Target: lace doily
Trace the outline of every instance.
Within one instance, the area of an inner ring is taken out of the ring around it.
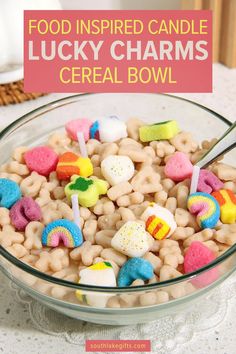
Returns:
[[[114,326],[99,325],[76,320],[64,316],[50,309],[33,299],[22,290],[12,283],[11,286],[15,293],[16,299],[28,309],[33,325],[42,332],[55,336],[60,336],[70,343],[79,345],[84,348],[85,339],[150,339],[152,343],[152,351],[162,354],[168,352],[175,353],[179,346],[189,341],[199,332],[206,331],[215,327],[223,320],[227,312],[227,305],[229,300],[236,295],[236,276],[231,276],[226,282],[198,303],[198,306],[194,306],[186,312],[171,316],[167,316],[150,323],[130,326],[122,326],[118,327]]]

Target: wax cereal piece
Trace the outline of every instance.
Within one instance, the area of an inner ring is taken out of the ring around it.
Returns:
[[[124,122],[117,117],[115,116],[109,116],[111,117],[106,117],[99,119],[98,118],[99,130],[99,135],[100,141],[105,143],[114,142],[120,139],[127,137],[127,130],[125,122]]]
[[[209,228],[214,228],[218,221],[220,216],[220,207],[217,201],[214,197],[209,194],[200,192],[195,192],[197,193],[192,194],[188,197],[187,204],[187,206],[190,212],[197,215],[197,221],[199,225],[202,229]]]
[[[139,223],[135,221],[128,221],[119,229],[113,237],[111,241],[111,246],[118,251],[130,257],[140,257],[144,255],[151,247],[153,243],[153,240],[151,240],[151,236],[146,232],[143,226]]]
[[[191,177],[193,170],[193,166],[188,156],[184,153],[180,152],[175,152],[174,155],[169,158],[165,166],[164,171],[166,176],[174,181],[175,181],[179,182]]]
[[[27,166],[31,172],[34,171],[41,175],[48,177],[51,172],[56,170],[56,168],[58,161],[58,155],[50,148],[46,146],[38,146],[40,147],[36,147],[29,150],[24,154],[24,158]]]
[[[89,119],[83,118],[85,119],[80,118],[82,119],[78,119],[70,121],[67,124],[66,122],[65,128],[67,133],[72,140],[77,141],[77,134],[78,132],[82,132],[84,136],[85,141],[88,141],[89,139],[89,134],[92,123]]]
[[[79,156],[71,152],[66,152],[60,156],[59,159],[56,170],[58,179],[61,180],[65,180],[69,179],[73,175],[79,175],[83,177],[88,177],[93,174],[93,166],[90,159],[88,158],[79,157]]]
[[[135,192],[139,192],[143,194],[149,194],[158,192],[162,190],[162,186],[160,182],[161,177],[159,173],[154,171],[154,169],[150,166],[145,166],[145,168],[143,168],[137,172],[130,182],[132,187]]]
[[[147,260],[146,260],[142,258],[136,257],[128,260],[121,268],[118,274],[118,286],[120,287],[129,286],[137,279],[147,280],[151,279],[154,275],[153,268],[152,264]]]
[[[103,262],[99,262],[87,268],[81,270],[79,274],[79,284],[93,285],[97,286],[112,287],[116,287],[116,277],[112,266],[110,262],[105,261]],[[86,292],[85,291],[77,290],[76,295],[79,300],[91,306],[101,307],[105,307],[108,300],[111,295],[106,293],[102,293],[98,294]]]
[[[103,160],[101,164],[101,170],[103,175],[109,183],[113,186],[122,182],[128,181],[129,180],[133,177],[134,173],[134,165],[131,159],[127,156],[110,155]]]
[[[10,216],[12,224],[13,224],[18,231],[24,231],[27,225],[32,221],[39,221],[41,218],[41,209],[39,205],[30,197],[23,197],[23,198],[17,201],[12,207],[10,211]]]
[[[141,216],[141,219],[145,221],[146,225],[146,231],[147,231],[156,239],[161,240],[172,235],[172,233],[176,230],[177,226],[173,215],[169,210],[154,203],[150,203],[150,204]]]
[[[99,129],[99,121],[95,121],[90,128],[90,139],[93,139],[100,140]]]
[[[108,184],[106,181],[99,179],[86,178],[75,175],[71,177],[71,182],[66,185],[65,189],[65,193],[68,199],[70,200],[73,194],[77,194],[78,196],[78,200],[80,205],[84,207],[90,207],[94,206],[97,202],[99,198],[99,195],[106,194],[108,188]]]
[[[213,261],[216,257],[212,251],[200,241],[193,241],[185,254],[184,261],[184,273],[191,273]],[[191,281],[194,285],[200,288],[206,286],[210,284],[217,279],[219,275],[218,268],[216,267],[195,278]]]
[[[205,169],[201,169],[200,171],[197,189],[197,191],[206,193],[210,193],[209,194],[213,192],[223,188],[224,186],[223,182],[222,182],[210,171]]]
[[[228,224],[232,224],[236,222],[236,196],[231,190],[225,189],[221,189],[221,190],[213,192],[212,195],[218,202],[220,206],[220,218],[223,223]]]
[[[139,129],[139,136],[141,141],[143,142],[147,142],[159,140],[167,140],[172,138],[176,135],[178,134],[179,130],[178,123],[174,120],[170,120],[172,121],[166,121],[157,123],[150,125],[141,126]]]
[[[2,227],[6,225],[9,225],[11,221],[10,222],[9,210],[7,208],[1,207],[0,208],[0,227]]]
[[[69,220],[65,219],[60,219],[52,222],[47,225],[43,231],[42,236],[42,243],[44,246],[53,247],[57,247],[61,241],[63,242],[64,246],[69,248],[73,248],[77,247],[81,245],[83,241],[82,234],[80,229],[76,224]]]
[[[21,197],[21,192],[20,188],[17,183],[9,179],[4,178],[0,178],[0,207],[4,207],[10,209],[12,205],[18,201]]]

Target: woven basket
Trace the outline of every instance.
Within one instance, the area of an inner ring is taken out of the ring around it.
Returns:
[[[23,80],[22,80],[8,84],[0,85],[0,106],[3,105],[15,104],[30,100],[35,99],[46,94],[41,93],[25,93],[23,87]]]

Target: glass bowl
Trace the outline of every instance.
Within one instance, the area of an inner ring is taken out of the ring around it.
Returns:
[[[118,288],[80,285],[44,274],[22,262],[9,253],[1,245],[0,250],[0,268],[10,279],[34,298],[56,311],[77,319],[97,323],[115,325],[123,325],[147,322],[169,314],[177,313],[183,311],[190,306],[197,306],[200,299],[206,297],[211,290],[219,285],[234,272],[236,265],[236,245],[234,245],[211,263],[195,272],[165,281],[142,286],[138,286]],[[25,115],[10,125],[0,133],[0,147],[1,151],[0,164],[4,163],[9,159],[14,148],[23,145],[39,145],[46,141],[47,137],[55,131],[63,130],[66,121],[80,117],[87,117],[92,119],[106,115],[116,115],[125,120],[130,117],[138,117],[149,123],[172,119],[177,120],[183,130],[192,132],[194,136],[199,142],[221,136],[231,123],[220,115],[196,103],[180,98],[168,95],[152,94],[103,93],[99,94],[85,94],[64,98],[41,107]],[[202,275],[207,276],[217,267],[218,277],[208,285],[198,288],[193,285],[197,278],[200,282]],[[151,292],[158,293],[159,303],[147,306],[142,306],[139,301],[140,297]],[[236,155],[234,150],[226,156],[227,162],[233,165]],[[83,296],[81,302],[76,299],[75,293],[79,289]],[[161,295],[164,291],[169,294],[169,301],[165,302]],[[100,307],[108,299],[111,307]],[[86,298],[90,300],[94,305],[88,305]],[[117,298],[122,305],[117,305]]]

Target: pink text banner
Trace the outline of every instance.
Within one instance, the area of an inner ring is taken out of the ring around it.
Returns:
[[[212,11],[75,11],[68,11],[64,10],[50,11],[25,11],[24,20],[24,88],[26,92],[173,92],[212,92]]]

